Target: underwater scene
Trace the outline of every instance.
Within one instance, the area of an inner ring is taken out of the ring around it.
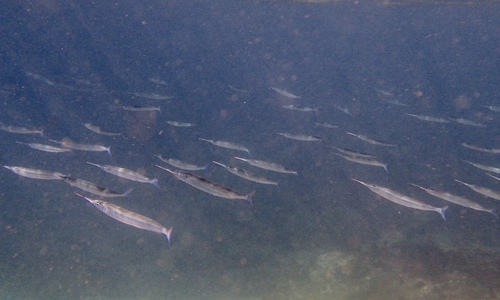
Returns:
[[[500,5],[492,1],[276,1],[253,0],[131,1],[21,0],[0,3],[0,67],[0,299],[83,299],[88,300],[127,299],[278,299],[500,299],[500,121]]]

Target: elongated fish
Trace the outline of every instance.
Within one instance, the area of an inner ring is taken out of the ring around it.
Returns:
[[[295,99],[301,98],[302,97],[293,94],[285,90],[274,87],[271,87],[274,91],[283,96],[288,98]]]
[[[352,133],[351,132],[347,132],[347,134],[352,136],[356,137],[361,140],[374,145],[383,146],[389,146],[391,147],[396,146],[398,145],[388,143],[372,138],[365,135]]]
[[[16,143],[26,145],[34,149],[46,152],[53,153],[55,153],[68,152],[72,150],[67,148],[62,148],[49,145],[42,144],[36,143],[27,143],[16,141]]]
[[[98,134],[109,136],[119,136],[122,134],[120,133],[116,133],[104,130],[101,127],[93,125],[90,123],[84,123],[83,125],[88,129]]]
[[[228,199],[237,199],[246,200],[249,204],[253,206],[253,201],[252,199],[256,192],[255,190],[246,195],[240,194],[220,185],[210,181],[204,178],[197,176],[193,174],[181,172],[177,170],[171,170],[162,166],[156,165],[159,168],[169,172],[172,174],[178,179],[200,190],[215,196]]]
[[[168,124],[176,127],[194,127],[195,125],[196,124],[184,122],[172,121],[167,121]]]
[[[500,149],[490,148],[485,148],[473,145],[466,143],[465,143],[460,144],[464,147],[477,151],[479,151],[492,154],[500,154]]]
[[[94,205],[94,206],[107,215],[125,224],[141,229],[163,234],[167,237],[168,244],[170,245],[170,240],[173,227],[167,228],[156,221],[144,216],[137,213],[133,212],[111,203],[99,200],[89,198],[75,192],[75,194],[85,199]]]
[[[251,159],[247,159],[239,157],[232,157],[234,158],[245,162],[253,166],[263,169],[277,172],[281,173],[298,175],[297,171],[290,170],[279,164],[271,162],[261,160]]]
[[[332,147],[338,151],[346,155],[357,157],[359,157],[369,159],[375,159],[376,157],[375,155],[364,153],[349,149],[345,148],[340,148],[332,146],[330,147]]]
[[[141,98],[144,98],[154,100],[167,100],[173,98],[173,96],[160,95],[155,93],[141,93],[137,92],[139,93],[131,93],[131,94]],[[157,83],[156,81],[155,83]]]
[[[42,136],[43,136],[43,130],[20,127],[8,125],[3,125],[5,124],[0,123],[0,130],[2,130],[10,133],[23,134],[38,134]]]
[[[317,126],[325,128],[338,128],[338,126],[337,125],[333,125],[329,123],[325,123],[315,122],[314,124]]]
[[[280,133],[277,133],[277,134],[289,139],[300,141],[314,142],[318,142],[323,141],[322,138],[315,136],[306,135],[300,134]]]
[[[484,124],[479,123],[475,121],[470,120],[462,118],[448,118],[451,120],[460,124],[477,127],[486,127],[486,125]]]
[[[122,106],[122,109],[127,111],[140,112],[144,112],[157,111],[160,113],[161,113],[161,109],[158,105],[158,107],[148,106],[139,106],[136,105],[132,106]]]
[[[67,138],[66,138],[61,141],[51,140],[49,141],[57,143],[61,145],[62,145],[62,147],[73,150],[85,151],[96,152],[108,152],[109,156],[111,153],[110,146],[106,147],[102,145],[86,144],[75,143],[75,142]]]
[[[487,197],[492,198],[498,200],[500,200],[500,192],[484,187],[479,186],[474,184],[465,183],[465,182],[455,179],[455,181],[460,183],[468,187],[474,191]]]
[[[437,212],[441,215],[444,220],[446,220],[445,216],[445,212],[449,206],[441,207],[441,208],[430,205],[405,195],[399,193],[385,187],[374,184],[366,183],[356,179],[352,178],[351,179],[365,186],[375,193],[397,204],[411,208],[427,211],[433,211]]]
[[[411,114],[407,113],[408,116],[411,116],[417,118],[417,119],[429,122],[445,123],[449,123],[449,120],[443,118],[430,116],[422,115]]]
[[[373,166],[382,167],[388,173],[387,165],[381,162],[380,162],[372,157],[366,156],[355,155],[341,154],[337,154],[336,152],[336,156],[337,155],[349,161],[350,161],[361,164]]]
[[[62,179],[67,183],[72,186],[88,192],[99,196],[106,197],[130,197],[132,190],[131,188],[124,193],[119,193],[97,185],[91,182],[80,179],[74,178],[67,176],[61,176]]]
[[[469,161],[463,160],[463,161],[472,165],[475,167],[486,171],[495,173],[500,174],[500,168],[491,166],[484,165],[476,163],[471,162]]]
[[[492,106],[482,105],[482,106],[487,108],[492,111],[496,112],[500,112],[500,106]]]
[[[192,164],[187,163],[176,159],[169,158],[163,155],[154,155],[157,157],[164,162],[165,162],[177,168],[190,171],[195,171],[202,170],[206,169],[207,166],[199,166]]]
[[[272,181],[262,176],[258,175],[246,170],[235,167],[228,166],[216,161],[212,162],[220,166],[221,166],[229,172],[235,175],[248,180],[259,183],[264,184],[274,185],[278,185],[278,183],[274,181]]]
[[[423,190],[429,194],[449,202],[465,207],[473,209],[479,211],[483,211],[488,212],[492,214],[498,218],[498,217],[494,209],[489,209],[485,208],[479,204],[468,199],[464,197],[452,194],[447,192],[443,192],[424,187],[411,183],[413,185]]]
[[[319,109],[318,108],[304,107],[293,105],[282,105],[281,107],[285,109],[296,111],[305,112],[314,112],[318,113],[319,111]]]
[[[86,163],[97,167],[98,167],[104,171],[113,175],[133,181],[144,183],[150,183],[158,187],[158,180],[156,179],[150,179],[147,177],[141,174],[122,167],[115,166],[109,165],[101,165],[89,162]]]
[[[220,141],[207,139],[199,138],[199,140],[205,141],[217,146],[229,149],[243,151],[247,152],[250,156],[250,151],[245,147],[241,145],[235,143],[224,141]]]
[[[17,166],[8,166],[4,165],[4,167],[21,176],[35,179],[48,180],[61,180],[63,176],[67,176],[63,174],[58,172],[52,172],[43,170],[28,168]]]

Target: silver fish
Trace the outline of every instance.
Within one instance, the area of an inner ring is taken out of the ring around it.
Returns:
[[[120,133],[116,133],[103,130],[101,127],[93,125],[90,123],[84,123],[83,125],[88,129],[94,132],[102,135],[111,136],[118,136],[122,134]]]
[[[245,147],[241,145],[235,143],[224,141],[220,141],[207,139],[199,138],[199,140],[205,141],[217,146],[229,149],[243,151],[247,152],[250,156],[250,151]]]
[[[500,181],[500,178],[488,173],[485,174],[495,179]]]
[[[271,87],[274,91],[283,96],[288,98],[295,99],[301,98],[302,97],[293,94],[285,90],[274,87]]]
[[[163,155],[154,155],[163,161],[177,168],[185,170],[194,171],[202,170],[206,169],[207,165],[202,167],[184,162],[176,159],[169,158]]]
[[[367,136],[361,134],[357,134],[349,132],[346,134],[356,137],[361,140],[374,145],[383,146],[391,146],[389,147],[397,146],[397,145],[384,142]]]
[[[498,217],[494,209],[489,209],[485,208],[479,204],[461,196],[455,195],[450,193],[437,191],[432,189],[422,187],[418,185],[411,183],[413,185],[425,191],[429,194],[449,202],[465,207],[473,209],[479,211],[483,211],[488,212],[492,214],[498,218]]]
[[[56,172],[52,172],[43,170],[28,168],[17,166],[8,166],[4,165],[4,167],[21,176],[35,179],[48,180],[59,180],[63,179],[61,177],[66,175]]]
[[[430,122],[445,123],[449,123],[449,120],[443,118],[430,116],[422,115],[411,114],[407,113],[407,115],[411,116],[424,121]]]
[[[212,162],[223,167],[224,168],[229,172],[242,178],[255,182],[263,184],[278,185],[278,183],[274,181],[272,181],[262,176],[253,173],[246,170],[235,167],[228,166],[216,161]]]
[[[158,187],[158,180],[156,179],[150,179],[147,177],[139,173],[129,170],[125,168],[116,166],[108,165],[101,165],[89,162],[86,163],[97,167],[98,167],[104,171],[113,175],[133,181],[144,183],[150,183]]]
[[[263,169],[277,172],[282,173],[298,175],[297,171],[290,170],[281,165],[280,165],[276,163],[253,159],[247,159],[239,157],[232,157],[234,158],[245,162],[253,166]]]
[[[474,150],[483,152],[493,154],[498,154],[500,153],[500,149],[490,148],[484,148],[477,146],[466,143],[464,143],[460,144],[464,147]]]
[[[72,186],[88,192],[99,196],[106,197],[130,197],[132,189],[127,190],[125,193],[121,193],[115,192],[106,188],[98,186],[91,182],[81,179],[74,178],[67,176],[60,176],[65,182]]]
[[[323,141],[320,137],[300,134],[281,133],[276,133],[287,138],[299,141],[312,141],[316,142]]]
[[[368,159],[375,159],[376,157],[377,156],[373,155],[356,151],[354,150],[343,148],[333,147],[332,145],[333,148],[342,153],[351,156],[355,156]]]
[[[337,105],[335,105],[335,108],[344,113],[350,116],[354,116],[350,111],[348,107],[341,106]]]
[[[34,149],[46,152],[53,153],[55,153],[68,152],[72,150],[67,148],[62,148],[49,145],[42,144],[36,143],[27,143],[16,141],[16,143],[26,145]]]
[[[319,112],[319,110],[318,108],[302,107],[294,105],[282,105],[281,107],[285,109],[297,111],[304,112]]]
[[[146,106],[122,106],[122,109],[127,111],[142,112],[159,111],[157,112],[161,113],[161,109],[158,105],[158,107]]]
[[[38,134],[42,136],[43,136],[43,130],[26,128],[24,127],[20,127],[8,125],[3,125],[5,124],[0,123],[0,130],[2,130],[10,133],[23,134]]]
[[[496,112],[500,112],[500,106],[490,106],[482,105],[492,111]]]
[[[500,192],[498,192],[488,188],[479,186],[477,185],[466,183],[456,179],[454,180],[468,187],[474,191],[487,197],[492,198],[498,200],[500,200]]]
[[[161,95],[154,93],[141,93],[137,92],[139,93],[131,93],[131,94],[141,98],[144,98],[154,100],[167,100],[173,98],[173,96],[169,96]]]
[[[315,125],[320,127],[329,128],[338,128],[338,126],[337,125],[333,125],[328,123],[325,123],[315,122]]]
[[[463,161],[472,165],[475,167],[486,171],[495,173],[500,174],[500,168],[491,166],[484,165],[463,160]]]
[[[335,154],[345,159],[356,163],[373,166],[382,167],[388,173],[387,165],[383,163],[378,161],[372,157],[355,155],[341,154]]]
[[[437,212],[441,215],[444,220],[446,220],[445,216],[445,212],[449,206],[441,207],[441,208],[430,205],[405,195],[399,193],[385,187],[374,184],[366,183],[356,179],[352,178],[351,179],[365,186],[375,193],[395,203],[411,208],[427,211],[433,211]]]
[[[61,145],[62,145],[62,147],[69,149],[82,151],[101,152],[108,152],[109,155],[111,155],[110,146],[106,147],[101,145],[86,144],[82,144],[76,143],[69,139],[64,139],[61,141],[51,140],[49,141],[57,143]]]
[[[246,195],[240,194],[220,185],[210,181],[204,178],[197,176],[193,174],[181,172],[176,170],[171,170],[162,166],[156,165],[159,168],[169,172],[175,176],[178,179],[200,190],[215,196],[224,198],[229,199],[237,199],[246,200],[249,204],[253,206],[252,199],[256,192],[255,190]]]
[[[168,124],[173,126],[180,127],[194,127],[195,125],[196,124],[184,122],[172,121],[167,121]]]
[[[75,194],[85,199],[91,203],[97,208],[104,213],[113,218],[123,223],[137,228],[163,234],[167,237],[168,242],[170,246],[170,243],[171,234],[173,227],[167,228],[156,221],[144,216],[137,213],[133,212],[111,203],[99,200],[89,198],[75,192]]]
[[[462,118],[448,118],[451,120],[458,123],[465,125],[477,127],[486,127],[486,125],[470,120],[469,120]]]

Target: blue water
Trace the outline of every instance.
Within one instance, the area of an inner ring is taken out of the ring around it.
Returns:
[[[500,149],[499,114],[483,106],[500,106],[499,80],[500,24],[498,4],[458,5],[354,3],[304,4],[282,1],[128,1],[101,3],[74,1],[45,1],[2,4],[1,37],[0,122],[7,125],[44,129],[44,136],[15,134],[0,130],[0,163],[64,173],[121,192],[133,187],[132,198],[108,198],[110,202],[174,228],[170,248],[164,236],[135,228],[113,220],[74,194],[76,190],[62,181],[44,181],[22,177],[2,168],[0,175],[0,299],[494,299],[500,297],[499,249],[500,222],[491,214],[466,208],[434,198],[409,183],[461,195],[490,208],[500,207],[497,200],[485,198],[453,180],[457,179],[500,191],[500,183],[462,160],[499,167],[499,156],[464,148],[461,143]],[[221,199],[195,189],[154,165],[168,166],[154,156],[160,154],[209,168],[196,174],[243,194],[256,190],[252,208],[245,201]],[[410,209],[385,200],[350,178],[383,186],[438,207],[449,205],[445,222],[437,213]],[[230,141],[248,147],[252,158],[275,162],[299,172],[297,176],[256,169],[231,157],[249,157],[247,153],[214,146],[198,138]],[[77,151],[55,154],[34,150],[15,141],[46,144],[67,138],[80,143],[110,145],[112,154]],[[159,188],[112,176],[85,162],[122,166],[159,180]],[[374,155],[388,166],[388,170],[343,160],[332,147],[346,148]],[[278,186],[258,184],[239,178],[210,162],[214,160],[248,170],[279,182]],[[479,122],[486,127],[421,121],[406,114],[461,118]],[[302,142],[283,138],[279,132],[320,136],[324,142]],[[372,145],[345,133],[363,134],[398,146],[388,147]],[[161,106],[161,112],[133,112],[121,110],[122,105]],[[123,136],[109,137],[91,132],[81,124],[89,122]],[[154,93],[174,97],[167,100],[144,99],[132,93]],[[317,108],[319,112],[300,112],[281,108],[288,105]],[[278,94],[269,87],[278,87],[302,97],[294,100]],[[169,126],[167,120],[195,123],[194,127],[184,128]],[[314,123],[330,123],[338,128],[322,128]],[[157,85],[151,78],[166,82]]]

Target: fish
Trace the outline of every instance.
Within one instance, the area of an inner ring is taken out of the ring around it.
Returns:
[[[194,127],[195,125],[196,124],[184,122],[172,121],[167,121],[168,124],[173,126],[180,127]]]
[[[397,145],[384,142],[367,136],[361,134],[357,134],[349,132],[347,132],[347,134],[358,138],[359,139],[368,143],[379,146],[385,146],[392,147],[397,146]]]
[[[250,90],[240,89],[235,87],[231,85],[228,85],[229,88],[237,92],[247,93],[251,91]]]
[[[159,188],[159,184],[157,179],[150,179],[147,177],[139,173],[129,170],[125,168],[116,166],[108,165],[102,165],[89,162],[86,163],[97,167],[108,173],[112,174],[119,177],[133,181],[144,183],[150,183]]]
[[[175,159],[169,158],[163,155],[154,155],[157,157],[161,160],[177,168],[185,170],[192,171],[204,170],[208,167],[206,166],[201,167],[196,165],[191,164]]]
[[[410,183],[410,184],[419,188],[423,190],[429,194],[449,202],[465,207],[473,209],[479,211],[484,211],[493,214],[497,219],[498,217],[494,209],[489,209],[485,208],[479,204],[468,199],[464,197],[456,195],[446,192],[437,191],[429,188],[425,188],[416,184]]]
[[[343,154],[335,154],[345,159],[356,163],[373,166],[385,168],[383,169],[389,174],[388,170],[387,165],[383,163],[376,160],[375,158],[363,155],[355,155]]]
[[[328,123],[324,123],[316,122],[314,124],[317,126],[327,128],[338,128],[338,126],[337,125],[333,125]]]
[[[462,118],[452,118],[450,117],[449,119],[455,122],[465,125],[477,127],[486,127],[486,125],[484,124]]]
[[[449,206],[440,207],[436,207],[425,203],[421,201],[394,191],[388,188],[374,184],[362,182],[362,181],[352,178],[351,179],[363,185],[368,188],[373,192],[397,204],[411,208],[427,211],[433,211],[438,212],[445,221],[446,221],[445,213]]]
[[[299,134],[281,133],[276,133],[287,138],[299,141],[315,141],[313,142],[323,141],[321,137],[307,135]]]
[[[445,123],[449,123],[449,120],[443,118],[430,116],[422,115],[411,114],[407,113],[408,116],[411,116],[424,121],[430,122]]]
[[[63,174],[58,172],[53,172],[42,170],[23,167],[17,166],[10,166],[4,165],[4,167],[21,176],[29,178],[45,180],[61,180],[63,176],[67,176]]]
[[[496,112],[500,112],[500,106],[492,106],[482,105],[482,106],[487,108],[492,111]]]
[[[281,165],[280,165],[276,163],[253,159],[247,159],[239,157],[234,156],[233,158],[236,159],[243,161],[253,166],[263,169],[277,172],[281,173],[298,175],[297,171],[290,170]]]
[[[332,146],[331,147],[344,154],[351,156],[355,156],[368,159],[375,159],[376,157],[375,155],[364,153],[349,149],[344,148],[340,148]]]
[[[217,146],[229,149],[241,151],[244,151],[251,155],[249,149],[241,145],[235,143],[224,141],[220,141],[207,139],[199,138],[199,140],[205,141]]]
[[[471,161],[461,160],[472,165],[475,167],[486,171],[495,173],[500,174],[500,168],[491,166],[484,165],[476,163],[470,162]]]
[[[271,89],[272,89],[279,94],[285,97],[293,99],[298,99],[302,97],[293,94],[285,90],[274,87],[271,87]]]
[[[59,144],[63,147],[68,149],[84,151],[99,152],[108,152],[109,156],[111,153],[110,146],[107,147],[102,145],[84,144],[82,144],[76,143],[71,140],[66,138],[61,141],[51,140],[49,141],[54,142]]]
[[[172,96],[161,95],[154,93],[142,93],[138,92],[136,93],[130,93],[133,95],[138,97],[143,98],[154,100],[166,100],[171,99],[174,97]],[[155,83],[157,83],[156,81]]]
[[[161,79],[152,77],[153,78],[149,78],[149,82],[150,81],[156,84],[161,85],[168,85],[166,81],[162,80]],[[137,94],[141,94],[143,93],[139,93]]]
[[[495,179],[500,181],[500,178],[488,173],[485,174]]]
[[[37,74],[30,72],[26,72],[26,75],[31,77],[37,80],[43,81],[51,86],[55,86],[56,84],[52,81],[38,74]]]
[[[465,143],[460,144],[464,147],[474,150],[483,152],[493,154],[498,154],[500,153],[500,149],[490,148],[484,148],[466,143]]]
[[[213,161],[213,163],[223,167],[225,169],[229,172],[242,178],[255,182],[263,184],[274,185],[278,185],[278,182],[272,181],[262,176],[258,175],[246,170],[235,167],[228,166],[216,161]]]
[[[466,183],[457,179],[454,180],[468,187],[474,191],[487,197],[492,198],[498,200],[500,200],[500,192],[484,187],[483,187],[473,184]]]
[[[2,130],[10,133],[23,134],[38,134],[42,136],[44,135],[43,132],[43,130],[37,129],[33,129],[22,127],[13,126],[9,125],[6,125],[2,123],[0,123],[0,130]]]
[[[125,224],[141,229],[163,234],[167,237],[168,244],[170,245],[172,227],[168,228],[165,227],[158,222],[151,219],[142,215],[123,208],[119,206],[105,201],[93,199],[89,198],[77,193],[74,194],[85,199],[95,206],[98,209],[107,215]]]
[[[161,113],[161,107],[145,106],[139,106],[135,105],[133,106],[122,106],[122,109],[128,111],[140,112],[157,111],[160,113]]]
[[[99,196],[106,197],[129,197],[133,189],[128,189],[125,193],[121,193],[115,192],[106,188],[98,186],[92,182],[86,181],[82,179],[73,178],[69,176],[60,176],[65,182],[72,186],[88,192]]]
[[[344,113],[348,115],[353,117],[354,116],[350,111],[348,107],[338,106],[340,105],[335,105],[335,108]]]
[[[302,107],[294,105],[282,105],[281,107],[285,109],[297,111],[304,112],[314,112],[318,113],[319,112],[319,108]]]
[[[171,170],[161,166],[157,165],[155,166],[159,168],[169,172],[172,174],[178,179],[198,189],[214,196],[229,199],[237,199],[246,200],[253,207],[253,197],[256,192],[255,190],[246,195],[240,194],[218,184],[210,181],[206,179],[193,174],[183,172],[176,170]]]
[[[62,148],[49,145],[42,144],[36,143],[27,143],[16,141],[16,143],[26,145],[34,149],[46,152],[53,153],[55,153],[68,152],[72,150],[67,148]]]
[[[101,127],[93,125],[90,123],[84,123],[83,125],[88,129],[94,132],[102,135],[111,136],[119,136],[122,134],[120,133],[116,133],[103,130]]]

